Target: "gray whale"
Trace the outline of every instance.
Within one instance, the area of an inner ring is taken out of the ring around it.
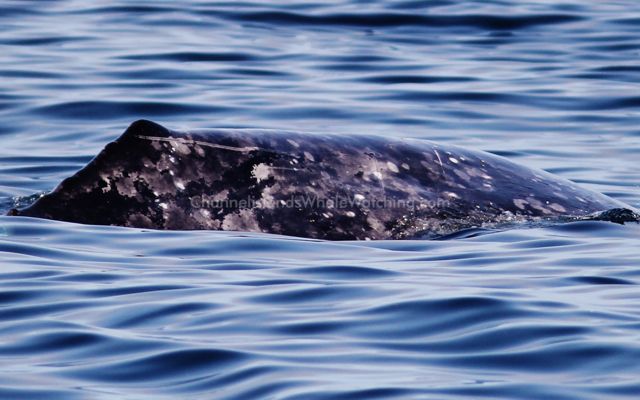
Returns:
[[[403,140],[369,136],[321,135],[249,129],[219,129],[178,132],[149,121],[141,120],[134,123],[116,140],[108,145],[85,167],[25,209],[10,211],[12,215],[29,216],[88,224],[179,230],[219,230],[261,232],[330,240],[401,239],[444,235],[471,227],[493,226],[523,221],[549,221],[584,217],[612,209],[626,209],[621,218],[637,218],[627,205],[545,172],[524,167],[496,155],[422,140]]]

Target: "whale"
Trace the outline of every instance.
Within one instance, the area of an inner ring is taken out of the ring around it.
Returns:
[[[591,218],[619,221],[637,220],[638,211],[623,203],[541,170],[526,167],[494,154],[417,139],[402,139],[362,134],[318,134],[262,129],[216,129],[177,131],[147,120],[140,120],[131,124],[121,136],[109,144],[83,168],[26,208],[10,210],[10,215],[42,218],[86,224],[167,230],[214,230],[269,233],[324,240],[364,240],[436,238],[466,229]]]

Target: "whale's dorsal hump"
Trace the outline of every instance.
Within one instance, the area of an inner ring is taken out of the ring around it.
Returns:
[[[140,119],[130,124],[129,126],[121,136],[120,139],[125,139],[134,137],[141,138],[152,138],[150,137],[166,138],[171,136],[171,131],[163,126],[157,123],[144,119]]]

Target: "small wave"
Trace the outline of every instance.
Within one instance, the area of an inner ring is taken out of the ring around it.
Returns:
[[[22,38],[6,40],[0,40],[0,43],[7,45],[24,46],[43,46],[56,45],[89,40],[91,38],[83,37],[75,37],[56,36],[52,37],[38,37]]]
[[[162,381],[169,377],[175,380],[191,380],[203,374],[212,374],[216,371],[222,371],[231,365],[240,361],[244,358],[242,353],[226,350],[220,350],[208,348],[198,349],[177,350],[158,354],[127,362],[118,362],[93,368],[83,368],[76,371],[69,371],[66,375],[89,380],[103,382],[141,382]]]
[[[337,279],[344,280],[355,279],[359,280],[375,278],[386,278],[397,274],[396,272],[384,269],[356,266],[339,266],[333,265],[331,266],[310,267],[298,268],[293,268],[286,271],[286,273],[303,275],[308,276],[312,276],[316,275],[321,278],[326,279]]]
[[[215,106],[211,106],[173,102],[131,101],[83,101],[81,102],[68,102],[39,107],[33,110],[33,113],[53,118],[70,119],[81,119],[88,120],[93,119],[95,115],[107,116],[123,118],[132,118],[135,116],[149,116],[154,117],[172,115],[199,114],[206,113],[213,114],[228,111],[229,107]]]
[[[229,52],[225,53],[201,52],[170,52],[172,53],[149,54],[143,54],[127,55],[122,57],[123,59],[134,60],[160,60],[184,62],[229,62],[252,61],[259,60],[258,56],[245,53],[233,53]]]
[[[241,13],[223,12],[216,12],[215,15],[229,19],[257,23],[267,23],[275,25],[285,25],[298,24],[303,25],[330,26],[334,25],[377,28],[416,26],[443,28],[464,27],[494,30],[514,30],[543,25],[558,24],[581,21],[581,17],[571,14],[537,14],[509,16],[487,15],[478,14],[474,15],[421,15],[402,13],[330,14],[316,15],[279,11],[266,11],[262,12],[245,12]]]
[[[418,76],[412,75],[382,75],[380,76],[374,76],[362,78],[363,82],[387,84],[403,84],[407,83],[414,84],[425,84],[447,82],[468,82],[476,80],[470,77],[448,76],[426,76],[422,75]]]

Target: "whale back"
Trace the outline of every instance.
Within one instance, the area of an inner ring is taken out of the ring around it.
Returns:
[[[360,135],[322,135],[264,130],[220,129],[177,132],[143,119],[134,123],[116,140],[108,145],[88,165],[29,207],[14,214],[89,224],[161,229],[188,230],[201,229],[264,232],[323,239],[396,239],[447,234],[465,228],[510,222],[584,216],[624,205],[606,196],[582,188],[574,183],[541,171],[527,168],[495,155],[421,140],[402,140]]]

